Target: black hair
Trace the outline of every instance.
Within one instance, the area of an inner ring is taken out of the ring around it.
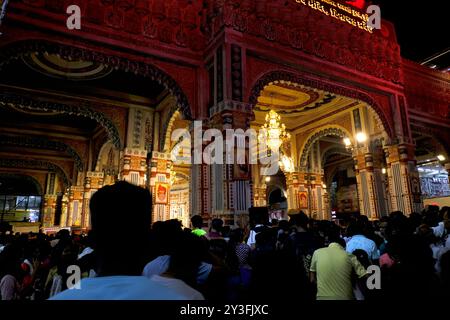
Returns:
[[[107,186],[100,189],[93,195],[90,201],[91,221],[94,239],[95,248],[98,258],[98,270],[99,275],[140,275],[148,258],[143,250],[146,246],[151,223],[151,196],[148,190],[135,186],[126,182],[121,181],[111,186]]]
[[[191,218],[191,222],[194,228],[202,228],[203,224],[203,218],[199,215],[195,215]]]
[[[302,211],[301,211],[297,214],[292,214],[290,217],[290,222],[292,225],[299,226],[305,229],[308,227],[309,219],[309,217]]]
[[[352,252],[352,253],[365,268],[368,268],[370,265],[371,264],[367,252],[361,249],[357,249]]]
[[[223,224],[223,220],[216,218],[212,220],[211,224],[211,228],[219,232],[223,231],[222,230]]]
[[[177,234],[177,240],[170,260],[169,271],[173,274],[175,278],[182,280],[192,287],[196,287],[197,283],[197,276],[199,267],[202,261],[203,251],[203,246],[202,239],[191,233],[181,232]]]

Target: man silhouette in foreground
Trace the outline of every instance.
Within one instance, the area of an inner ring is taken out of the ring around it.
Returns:
[[[151,196],[148,190],[130,184],[126,182],[119,182],[114,185],[105,187],[97,191],[92,197],[90,203],[91,220],[94,251],[97,257],[96,268],[97,277],[83,279],[80,283],[80,289],[69,289],[51,298],[51,300],[191,300],[204,299],[201,294],[187,286],[182,288],[174,287],[163,282],[141,276],[143,268],[149,259],[147,250],[150,248],[149,237],[151,222]]]

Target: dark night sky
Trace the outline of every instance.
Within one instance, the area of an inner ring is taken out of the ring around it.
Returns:
[[[443,5],[447,0],[410,1],[404,0],[372,0],[373,4],[380,5],[382,17],[394,23],[396,30],[398,41],[401,47],[403,57],[419,62],[449,47],[450,47],[450,38],[449,34],[450,28],[450,19],[445,5]]]

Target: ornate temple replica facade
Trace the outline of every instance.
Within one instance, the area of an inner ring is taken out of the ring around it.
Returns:
[[[178,218],[188,227],[190,214],[200,214],[206,219],[221,217],[228,224],[242,225],[246,220],[248,207],[269,205],[269,194],[278,187],[287,201],[286,210],[303,210],[318,219],[330,219],[333,208],[331,190],[337,173],[345,171],[355,179],[357,194],[351,205],[373,220],[397,209],[409,214],[423,207],[417,160],[439,156],[450,159],[449,74],[438,72],[402,58],[393,25],[384,20],[381,30],[368,31],[334,19],[293,0],[194,0],[97,0],[23,0],[11,2],[0,30],[0,174],[26,176],[33,181],[43,198],[42,221],[45,227],[56,226],[89,229],[89,198],[101,187],[122,179],[149,189],[153,192],[153,221]],[[170,138],[175,129],[192,129],[194,120],[203,120],[203,129],[260,128],[269,110],[278,112],[291,136],[286,152],[294,164],[292,169],[269,178],[260,175],[258,166],[173,164],[171,153],[181,145]],[[68,30],[66,8],[76,2],[82,8],[81,30]],[[132,212],[124,212],[124,219],[132,219]],[[443,160],[442,164],[450,170],[450,162]]]

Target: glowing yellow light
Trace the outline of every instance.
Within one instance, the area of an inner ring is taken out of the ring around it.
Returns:
[[[280,165],[280,166],[283,171],[287,173],[291,173],[294,172],[294,164],[293,159],[283,154],[281,158]]]
[[[271,181],[271,177],[269,176],[268,175],[265,179],[265,182],[270,182]]]
[[[364,133],[363,132],[359,132],[358,134],[357,132],[356,139],[359,143],[362,143],[366,141],[367,139],[367,135]]]
[[[285,125],[281,123],[281,117],[274,110],[270,110],[265,119],[266,123],[261,127],[261,132],[259,138],[264,140],[268,147],[274,152],[278,152],[280,148],[284,141],[290,140],[290,135],[291,134],[287,133]]]
[[[346,147],[349,147],[351,144],[351,140],[348,138],[344,138],[343,141]]]
[[[447,158],[443,155],[441,154],[440,153],[437,157],[439,161],[445,161],[446,159]]]

